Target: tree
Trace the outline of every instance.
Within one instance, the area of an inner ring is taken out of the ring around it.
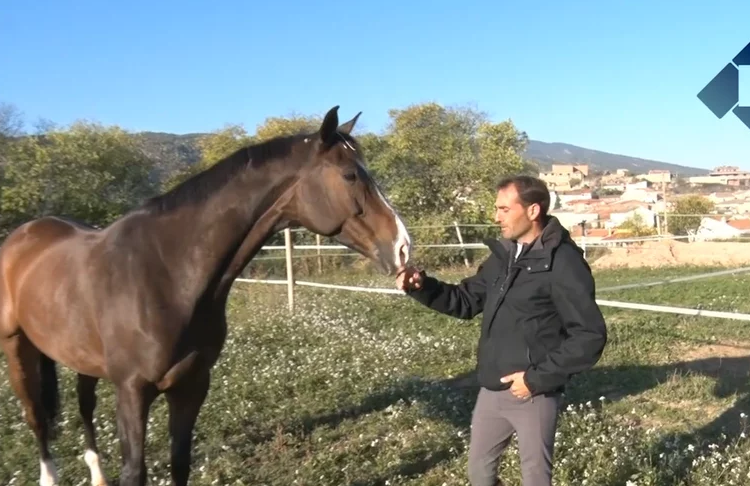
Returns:
[[[520,131],[509,120],[493,124],[483,112],[468,107],[445,107],[435,103],[423,103],[389,111],[390,121],[384,134],[379,136],[359,136],[368,158],[368,165],[380,182],[392,203],[413,230],[414,238],[427,243],[457,238],[453,228],[439,228],[456,220],[465,223],[485,224],[491,222],[494,212],[495,184],[500,177],[511,173],[532,172],[535,168],[521,157],[527,143],[526,134]],[[418,256],[424,262],[458,258],[462,256],[455,251],[443,252],[431,248],[429,253]],[[474,241],[492,233],[493,228],[476,228],[462,229],[464,239]],[[415,226],[432,227],[416,229]]]
[[[229,124],[220,129],[215,131],[211,134],[200,139],[198,145],[201,152],[201,160],[199,164],[204,169],[209,167],[244,146],[251,143],[252,139],[242,125],[234,124]]]
[[[8,103],[0,102],[0,166],[4,165],[7,160],[11,144],[15,138],[23,134],[24,124],[23,115],[16,106]]]
[[[39,135],[22,138],[13,144],[4,175],[1,207],[4,214],[14,225],[23,221],[46,215],[65,215],[99,226],[106,225],[140,202],[156,193],[156,183],[150,177],[153,163],[138,150],[132,136],[118,127],[104,127],[95,123],[76,122],[67,129],[55,129]]]
[[[264,123],[258,125],[254,135],[249,135],[242,124],[229,124],[201,138],[198,143],[201,154],[201,158],[199,162],[179,172],[165,182],[164,187],[165,191],[172,189],[189,178],[209,168],[220,160],[241,148],[250,144],[265,141],[275,137],[304,133],[311,133],[317,131],[322,121],[322,117],[293,115],[289,118],[277,117],[270,117],[265,119]]]
[[[700,225],[703,215],[706,215],[714,211],[714,203],[710,200],[703,196],[697,195],[688,195],[677,199],[672,210],[669,214],[668,221],[668,231],[675,235],[686,235],[688,229],[697,230]]]
[[[634,237],[650,236],[656,234],[656,230],[653,225],[646,222],[641,213],[636,212],[617,227],[619,229],[628,233],[629,236]]]
[[[19,109],[15,105],[8,103],[0,102],[0,141],[5,138],[17,137],[23,133],[24,125],[23,115]]]
[[[256,132],[254,138],[255,142],[265,141],[278,136],[296,135],[306,133],[313,133],[318,130],[322,122],[322,116],[306,116],[298,114],[293,114],[288,117],[269,117],[265,119],[263,123],[256,127]]]
[[[494,184],[501,175],[525,170],[521,154],[526,148],[527,136],[516,129],[510,121],[495,124],[488,120],[485,114],[469,108],[447,108],[435,103],[426,103],[390,111],[391,123],[379,146],[382,151],[376,156],[373,164],[384,180],[384,184],[393,202],[403,210],[407,219],[414,220],[429,216],[450,221],[454,219],[486,222],[492,213],[494,197]]]

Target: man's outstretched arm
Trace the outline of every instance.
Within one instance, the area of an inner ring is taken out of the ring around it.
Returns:
[[[490,280],[486,274],[487,259],[479,267],[476,274],[462,280],[457,284],[446,283],[428,275],[423,271],[412,268],[407,269],[403,279],[404,285],[399,287],[405,290],[406,294],[428,307],[443,314],[462,319],[471,319],[480,313],[483,309]]]

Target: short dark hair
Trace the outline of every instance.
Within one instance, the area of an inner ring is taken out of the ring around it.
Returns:
[[[540,217],[543,221],[548,215],[550,203],[550,193],[545,182],[538,178],[527,175],[516,175],[504,177],[497,183],[496,190],[502,190],[512,185],[516,188],[521,203],[524,207],[528,207],[533,204],[538,204],[540,207]]]

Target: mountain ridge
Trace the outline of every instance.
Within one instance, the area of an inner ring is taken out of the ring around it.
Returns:
[[[536,140],[530,140],[523,156],[538,163],[541,169],[551,170],[552,164],[589,164],[591,169],[596,170],[613,172],[619,169],[626,169],[636,174],[641,173],[646,173],[650,170],[669,170],[674,173],[683,176],[707,175],[711,170],[672,163],[596,150],[561,142],[544,142]]]
[[[523,157],[536,163],[541,171],[550,171],[553,164],[588,164],[593,171],[608,171],[613,172],[619,169],[626,169],[636,174],[658,169],[665,169],[681,176],[707,175],[710,170],[672,163],[607,152],[560,142],[546,142],[530,139]],[[163,132],[150,132],[146,131],[134,134],[139,140],[143,149],[147,155],[159,159],[165,170],[169,172],[192,165],[200,160],[200,152],[197,141],[208,133],[198,133],[178,134]]]

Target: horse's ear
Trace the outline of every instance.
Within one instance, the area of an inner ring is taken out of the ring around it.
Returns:
[[[354,116],[354,118],[343,124],[338,127],[338,131],[345,134],[349,135],[353,129],[358,119],[362,113],[361,111]]]
[[[338,116],[337,112],[339,107],[337,104],[327,112],[321,125],[320,134],[321,141],[325,144],[329,144],[333,141],[338,125]]]

